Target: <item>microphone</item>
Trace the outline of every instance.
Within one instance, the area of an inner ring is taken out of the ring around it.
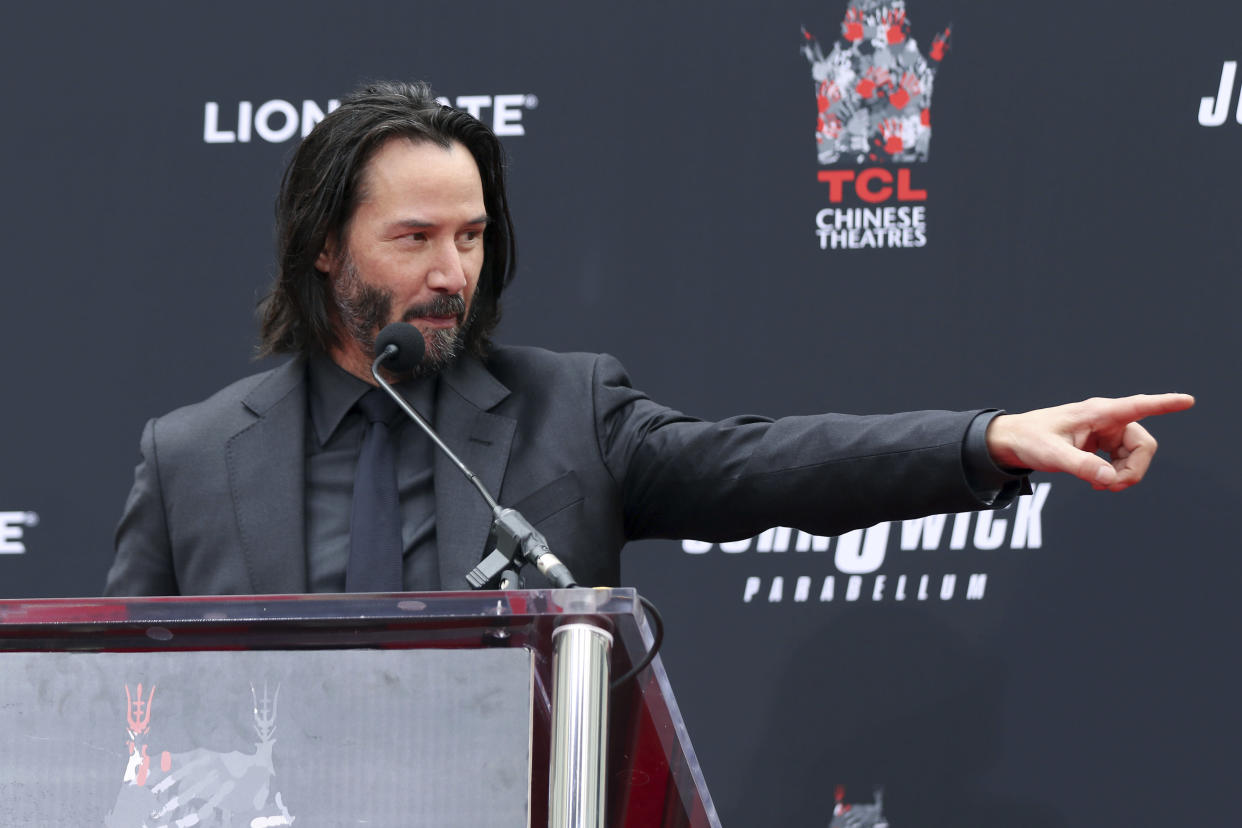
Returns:
[[[429,423],[401,397],[379,373],[380,363],[387,362],[393,371],[403,373],[411,371],[421,363],[425,354],[425,343],[421,332],[410,323],[394,322],[382,329],[377,337],[375,347],[377,355],[371,366],[371,373],[377,382],[407,415],[431,438],[433,442],[469,480],[487,503],[493,514],[493,533],[497,539],[497,547],[467,575],[467,580],[473,589],[479,589],[502,573],[501,588],[517,588],[516,573],[506,573],[519,550],[524,561],[532,563],[558,588],[576,587],[577,583],[565,565],[551,553],[545,538],[516,510],[501,507],[472,472],[439,437]]]
[[[379,332],[375,344],[376,354],[387,354],[382,359],[388,363],[388,368],[396,373],[406,373],[414,370],[424,359],[426,348],[424,338],[419,330],[411,324],[403,323],[391,323]]]

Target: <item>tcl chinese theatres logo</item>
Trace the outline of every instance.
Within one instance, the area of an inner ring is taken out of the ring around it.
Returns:
[[[818,163],[817,180],[828,185],[828,205],[815,214],[815,230],[821,250],[854,249],[919,248],[927,245],[927,191],[912,184],[909,164],[928,161],[931,137],[931,106],[936,74],[948,50],[950,26],[936,33],[925,55],[912,35],[905,0],[851,0],[846,8],[839,35],[828,53],[804,26],[801,51],[810,63],[817,110],[815,136]]]

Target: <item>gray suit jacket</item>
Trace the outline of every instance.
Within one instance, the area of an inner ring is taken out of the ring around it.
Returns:
[[[918,412],[881,416],[739,417],[715,423],[699,421],[659,405],[632,388],[619,362],[606,355],[558,354],[532,348],[496,347],[486,361],[461,357],[442,373],[434,424],[441,435],[503,505],[516,507],[547,537],[550,546],[584,585],[617,585],[620,549],[630,538],[657,537],[723,541],[747,537],[773,525],[791,526],[825,536],[887,520],[985,507],[964,479],[961,442],[976,412]],[[308,590],[304,505],[305,431],[308,419],[305,364],[296,359],[276,369],[241,380],[202,402],[147,422],[141,438],[141,461],[117,532],[115,561],[107,577],[106,595],[296,593]],[[435,468],[436,528],[443,589],[465,589],[465,575],[484,553],[491,513],[450,460],[438,455]],[[530,571],[529,586],[540,586],[538,573]]]

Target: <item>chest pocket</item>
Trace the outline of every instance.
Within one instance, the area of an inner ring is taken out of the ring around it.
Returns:
[[[571,471],[538,489],[510,507],[522,514],[530,523],[535,525],[584,500],[576,473]]]

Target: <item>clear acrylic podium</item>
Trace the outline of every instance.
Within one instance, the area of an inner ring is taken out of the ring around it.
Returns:
[[[633,589],[574,589],[538,591],[0,601],[0,780],[0,812],[41,824],[236,824],[271,826],[293,824],[480,824],[492,807],[505,811],[504,825],[704,828],[720,825],[659,657],[633,679],[611,691],[607,685],[642,659],[652,638]]]

